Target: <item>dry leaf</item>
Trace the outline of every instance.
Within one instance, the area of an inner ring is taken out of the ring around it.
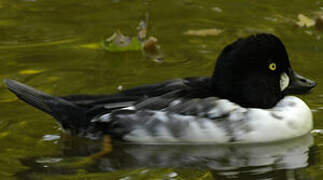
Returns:
[[[298,26],[303,27],[307,27],[307,28],[311,27],[315,25],[315,21],[312,19],[302,14],[299,14],[298,17],[298,21],[296,23]]]
[[[118,46],[122,47],[126,47],[130,45],[131,41],[131,37],[123,35],[121,32],[121,31],[118,30],[118,31],[113,34],[113,35],[106,39],[106,42],[113,43]]]
[[[223,32],[223,30],[218,29],[214,28],[212,29],[207,29],[193,30],[189,30],[183,33],[186,35],[199,36],[216,36]]]
[[[156,62],[162,62],[163,60],[162,54],[161,54],[160,50],[160,46],[158,44],[158,39],[154,37],[151,36],[147,39],[149,40],[144,41],[143,46],[143,51],[146,57],[155,61]]]
[[[212,10],[219,13],[222,13],[222,9],[218,7],[213,7]]]
[[[144,51],[146,51],[153,52],[153,53],[157,52],[159,48],[158,45],[158,39],[154,37],[150,36],[152,37],[148,37],[150,38],[144,42],[143,47]]]
[[[323,29],[323,14],[321,14],[317,16],[315,20],[315,25],[316,29],[322,31]]]
[[[139,41],[137,37],[131,37],[123,35],[119,30],[116,32],[110,37],[101,43],[102,48],[108,51],[113,52],[133,51],[136,51],[141,50],[142,46],[140,41]]]

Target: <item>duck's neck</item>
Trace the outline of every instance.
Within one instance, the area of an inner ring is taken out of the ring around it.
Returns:
[[[215,95],[221,98],[224,98],[236,103],[244,107],[261,108],[271,108],[276,105],[276,103],[284,97],[283,93],[281,93],[279,89],[279,85],[274,84],[264,79],[259,78],[259,76],[246,77],[244,81],[240,81],[236,80],[232,77],[226,77],[224,78],[217,75],[213,74],[211,83],[212,89]]]

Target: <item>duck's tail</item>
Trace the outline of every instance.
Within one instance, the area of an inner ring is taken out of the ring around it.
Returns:
[[[86,127],[88,122],[86,119],[85,110],[82,108],[76,105],[72,102],[66,100],[62,98],[49,95],[21,83],[13,80],[5,79],[4,82],[9,90],[13,92],[18,98],[35,107],[47,113],[55,118],[62,125],[64,129],[68,129],[74,131],[78,131],[82,129],[82,127]]]

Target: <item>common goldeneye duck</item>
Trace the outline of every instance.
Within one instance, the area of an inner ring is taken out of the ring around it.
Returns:
[[[285,95],[293,93],[305,93],[315,86],[315,82],[301,76],[292,70],[285,47],[277,37],[271,34],[257,34],[236,41],[224,48],[217,60],[213,75],[209,77],[196,77],[173,80],[157,84],[145,85],[108,95],[89,95],[51,96],[13,80],[4,80],[7,86],[18,98],[51,115],[67,130],[75,134],[92,138],[97,138],[107,134],[116,139],[138,143],[162,144],[167,143],[193,143],[266,142],[286,139],[304,135],[312,129],[312,114],[307,105],[299,98]]]

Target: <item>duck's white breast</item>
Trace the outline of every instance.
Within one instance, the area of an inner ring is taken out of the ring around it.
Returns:
[[[233,126],[234,128],[235,136],[237,137],[237,141],[242,142],[263,142],[274,141],[292,138],[300,136],[305,134],[309,132],[313,127],[312,114],[308,106],[300,99],[294,96],[287,96],[278,103],[274,108],[270,109],[248,109],[248,113],[246,114],[245,118],[249,122],[247,123],[251,130],[249,132],[241,131],[241,126]]]

